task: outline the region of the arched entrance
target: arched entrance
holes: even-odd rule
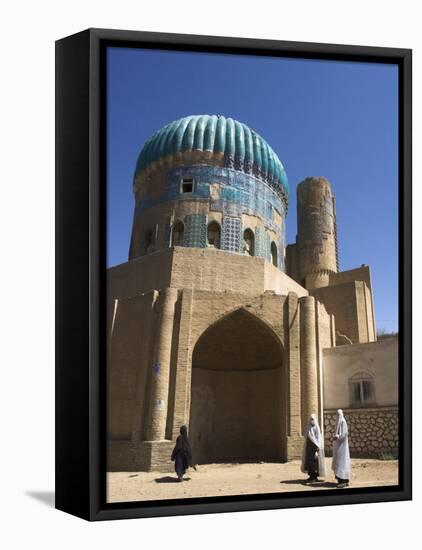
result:
[[[226,316],[207,329],[199,339],[193,351],[192,366],[192,394],[189,426],[195,460],[199,463],[258,460],[279,460],[283,458],[284,426],[283,418],[285,389],[282,379],[282,347],[276,335],[266,324],[243,308]]]

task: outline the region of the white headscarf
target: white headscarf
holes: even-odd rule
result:
[[[325,462],[324,447],[324,443],[320,427],[317,418],[315,414],[311,414],[306,427],[303,435],[305,439],[304,444],[302,459],[301,471],[305,473],[306,449],[307,441],[308,439],[318,447],[319,476],[325,477],[326,473]]]
[[[316,415],[315,414],[311,414],[304,432],[304,437],[308,437],[320,450],[323,446],[322,437],[321,432]]]
[[[336,415],[336,428],[335,435],[336,437],[333,442],[333,453],[332,468],[337,478],[350,480],[351,476],[351,464],[349,447],[348,442],[348,430],[347,423],[344,417],[342,409],[338,409]]]
[[[346,421],[344,417],[342,409],[338,409],[336,412],[336,428],[335,435],[336,435],[342,438],[348,435],[348,429]]]

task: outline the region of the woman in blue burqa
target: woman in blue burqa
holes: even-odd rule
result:
[[[190,442],[188,437],[187,428],[184,424],[180,429],[180,434],[176,440],[176,444],[172,452],[171,460],[175,462],[175,470],[177,474],[179,481],[183,481],[183,476],[189,466],[193,467],[196,471],[196,467],[193,465],[192,458],[192,451]]]
[[[324,445],[322,434],[315,414],[311,414],[304,432],[304,445],[302,457],[301,471],[304,473],[308,473],[309,477],[305,482],[313,482],[318,481],[318,476],[325,477],[326,475]]]

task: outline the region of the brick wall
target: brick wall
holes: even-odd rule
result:
[[[268,290],[285,295],[292,290],[299,296],[308,295],[308,291],[302,287],[283,272],[262,258],[237,254],[215,249],[206,249],[182,247],[174,247],[152,253],[108,269],[107,282],[107,288],[108,300],[134,297],[140,294],[169,287],[199,289],[204,290],[240,292],[244,294],[260,294]]]
[[[353,343],[364,342],[369,341],[367,328],[367,324],[365,298],[365,287],[364,283],[358,281],[354,281],[320,288],[312,289],[310,293],[319,301],[325,305],[327,312],[335,316],[336,328],[341,334],[345,334]],[[371,333],[373,337],[373,330]]]

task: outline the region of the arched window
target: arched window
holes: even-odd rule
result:
[[[350,400],[351,406],[356,407],[363,407],[375,403],[375,389],[373,376],[367,372],[360,372],[349,378]]]
[[[255,246],[254,240],[255,242],[254,234],[252,230],[247,228],[244,232],[243,237],[243,250],[244,254],[248,255],[253,256],[255,255],[254,244]]]
[[[277,247],[274,241],[272,242],[271,243],[271,261],[274,266],[278,266],[278,256]]]
[[[154,227],[147,230],[145,236],[145,254],[148,254],[155,251],[155,244],[156,240],[157,226],[154,226]]]
[[[207,237],[208,246],[216,248],[220,248],[220,227],[218,223],[214,221],[208,224]]]
[[[184,225],[182,221],[178,221],[173,225],[172,234],[172,246],[183,246],[184,229]]]

